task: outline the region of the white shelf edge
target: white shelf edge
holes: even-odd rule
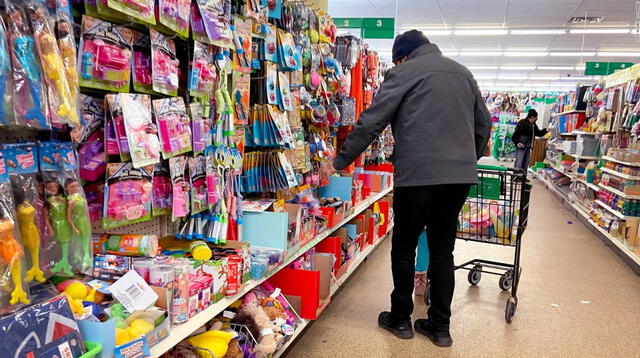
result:
[[[251,280],[242,286],[237,294],[226,297],[197,314],[184,323],[173,327],[170,330],[169,336],[159,342],[150,348],[152,357],[159,357],[188,337],[199,328],[224,310],[235,301],[243,296],[251,290],[261,284],[283,268],[287,266],[305,252],[330,235],[342,226],[365,210],[372,204],[379,200],[387,194],[391,192],[394,188],[390,187],[381,192],[371,196],[355,207],[352,214],[339,223],[326,230],[311,241],[303,246],[280,265],[264,277],[258,280]]]
[[[595,200],[594,202],[614,215],[621,219],[635,219],[640,218],[640,217],[628,216],[625,215],[611,207],[605,203],[599,200]]]
[[[602,159],[613,162],[628,166],[636,167],[640,167],[640,163],[634,162],[627,162],[608,156],[603,156]]]
[[[578,113],[586,113],[586,110],[570,110],[568,111],[563,112],[559,113],[555,113],[551,115],[555,117],[556,117],[569,114]]]
[[[586,180],[579,177],[574,177],[574,179],[584,184],[591,189],[595,191],[597,191],[599,190],[599,186],[593,183],[588,183]]]
[[[640,181],[640,176],[635,176],[623,173],[620,172],[610,168],[602,167],[601,170],[605,172],[613,175],[619,177],[630,180],[633,180]]]
[[[624,192],[609,186],[599,183],[598,186],[621,197],[628,199],[640,199],[640,195],[633,195],[625,193]]]
[[[285,344],[277,351],[273,354],[272,358],[277,358],[281,357],[294,342],[302,333],[306,328],[309,323],[309,321],[304,319],[302,319],[302,323],[297,327],[293,334]]]

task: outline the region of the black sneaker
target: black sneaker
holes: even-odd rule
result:
[[[452,345],[453,341],[451,336],[448,330],[444,331],[434,331],[431,327],[428,319],[419,319],[414,322],[414,327],[417,332],[429,338],[436,346],[443,347],[448,347]]]
[[[380,327],[385,329],[392,333],[397,337],[401,339],[408,339],[412,338],[414,334],[411,325],[411,321],[398,322],[394,322],[391,318],[391,312],[385,311],[381,312],[378,318],[378,323]]]

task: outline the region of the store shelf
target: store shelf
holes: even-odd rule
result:
[[[231,304],[243,296],[251,290],[258,286],[299,257],[342,226],[365,210],[371,205],[392,191],[394,189],[390,187],[377,194],[371,196],[353,209],[352,214],[347,217],[340,223],[318,235],[311,241],[302,247],[276,268],[264,277],[258,280],[251,280],[241,287],[237,294],[225,298],[192,317],[185,323],[171,328],[169,336],[152,347],[151,348],[151,357],[159,357],[173,347],[189,336],[199,328],[223,311]]]
[[[597,191],[599,190],[599,186],[593,183],[588,183],[586,180],[579,177],[574,177],[574,180],[576,180],[584,184],[591,189],[595,191]]]
[[[622,178],[629,180],[633,180],[640,181],[640,176],[635,176],[623,173],[620,172],[615,170],[604,167],[601,168],[602,171],[613,175]]]
[[[568,111],[563,112],[559,113],[555,113],[551,115],[554,117],[562,116],[564,115],[576,113],[586,113],[586,110],[570,110]]]
[[[583,160],[597,160],[601,158],[597,156],[587,156],[574,154],[568,153],[565,152],[565,154],[570,156],[576,159]]]
[[[617,217],[621,219],[626,219],[624,220],[632,219],[636,219],[640,218],[640,217],[632,216],[628,216],[623,214],[619,211],[611,207],[605,203],[599,200],[596,200],[595,203],[596,203],[601,207],[605,209]]]
[[[640,195],[636,195],[628,194],[624,192],[609,186],[599,183],[598,186],[619,196],[628,199],[640,199]]]
[[[357,259],[353,262],[349,268],[337,282],[331,287],[330,295],[332,298],[347,281],[372,252],[376,250],[389,235],[393,228],[393,222],[391,222],[385,235],[377,240],[374,244],[370,245],[363,251],[359,255]],[[298,326],[292,337],[288,340],[286,344],[274,354],[273,358],[281,357],[306,328],[309,322],[303,319],[304,323]]]
[[[572,132],[563,132],[565,133],[560,133],[561,136],[576,136],[578,135]]]
[[[602,159],[613,162],[628,166],[639,167],[640,167],[640,162],[627,162],[611,157],[607,156],[603,156]]]

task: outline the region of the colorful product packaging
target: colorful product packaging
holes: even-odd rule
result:
[[[186,112],[186,107],[182,97],[173,97],[154,100],[153,105],[161,143],[162,154],[165,159],[189,152],[192,149],[191,144],[191,125],[189,117]]]
[[[151,104],[151,99],[149,95],[141,94],[126,94],[122,93],[117,95],[122,105],[122,111],[131,159],[135,168],[138,168],[158,163],[160,160],[160,143],[156,134],[157,130],[152,121]]]
[[[103,225],[104,229],[110,229],[133,223],[146,221],[151,218],[152,169],[152,167],[140,168],[134,168],[132,163],[109,163],[107,166],[107,178],[104,192],[105,198],[104,202]]]
[[[157,235],[136,235],[132,234],[128,235],[113,235],[103,234],[98,237],[94,236],[93,243],[93,249],[95,254],[110,254],[128,256],[135,256],[154,257],[158,254],[159,248]]]
[[[129,257],[109,254],[105,255],[101,254],[95,254],[93,261],[93,276],[102,280],[110,281],[114,281],[125,275],[129,271],[132,269],[132,259]]]
[[[176,48],[173,40],[154,30],[150,30],[152,62],[152,75],[153,90],[160,93],[170,96],[177,96],[179,83],[179,62],[176,56]]]
[[[170,313],[172,324],[177,324],[184,323],[189,317],[189,261],[182,260],[177,262],[173,265],[174,269],[174,283],[173,298]]]

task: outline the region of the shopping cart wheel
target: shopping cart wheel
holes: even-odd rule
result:
[[[513,284],[513,282],[512,273],[509,271],[502,275],[499,280],[499,286],[503,291],[507,291],[511,289]]]
[[[427,285],[424,296],[424,302],[426,306],[429,306],[430,304],[430,293],[431,295],[430,285]]]
[[[476,285],[480,282],[481,276],[481,272],[482,268],[480,265],[476,265],[473,269],[470,270],[468,276],[468,280],[471,285]]]
[[[505,319],[507,323],[511,323],[516,311],[517,303],[517,302],[514,297],[510,297],[507,302],[505,312]]]

